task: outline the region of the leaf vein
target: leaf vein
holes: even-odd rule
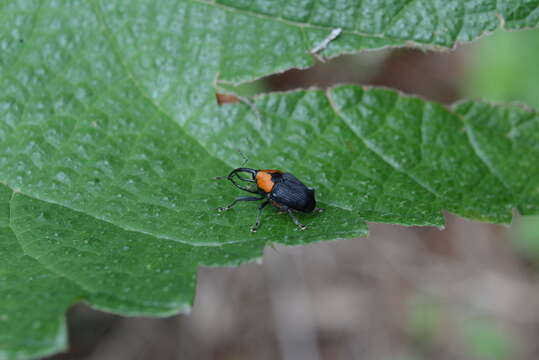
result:
[[[441,197],[434,191],[434,190],[423,184],[415,177],[407,173],[400,168],[400,166],[393,161],[388,159],[373,146],[368,140],[363,138],[361,135],[356,133],[344,119],[345,115],[340,112],[337,107],[330,93],[326,91],[326,95],[333,110],[337,116],[345,125],[349,129],[351,133],[355,134],[358,139],[370,150],[386,163],[397,171],[404,174],[411,179],[422,188],[433,195],[437,198]]]

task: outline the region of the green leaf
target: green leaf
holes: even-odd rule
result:
[[[463,92],[472,97],[479,97],[495,101],[519,101],[535,107],[539,107],[539,68],[537,64],[539,60],[539,29],[520,32],[498,32],[493,36],[482,40],[474,50],[471,65],[466,76],[469,80],[465,82],[466,87]]]
[[[511,241],[513,247],[520,256],[531,264],[535,265],[539,264],[539,217],[535,216],[519,218],[513,225],[509,236],[508,237]]]
[[[305,67],[313,64],[312,50],[338,27],[343,31],[321,52],[328,57],[342,52],[415,42],[430,46],[451,46],[457,41],[468,41],[497,27],[502,17],[510,29],[537,25],[534,1],[468,1],[346,1],[329,8],[316,1],[303,3],[178,1],[19,1],[3,2],[0,17],[0,358],[26,358],[58,351],[66,347],[63,313],[70,304],[82,300],[97,308],[122,314],[163,316],[187,309],[193,301],[197,266],[237,265],[260,257],[267,243],[300,244],[332,239],[366,236],[366,221],[443,226],[442,209],[467,217],[495,222],[509,222],[513,206],[525,213],[537,213],[539,178],[535,164],[538,153],[538,114],[515,108],[463,102],[450,111],[437,104],[383,90],[343,86],[325,92],[317,90],[265,95],[254,99],[253,107],[242,104],[217,107],[214,96],[221,82],[238,83],[291,67]],[[257,211],[246,204],[220,215],[214,209],[231,201],[239,192],[228,183],[213,180],[241,163],[237,148],[250,155],[252,167],[285,169],[315,188],[324,213],[301,216],[310,229],[302,232],[287,217],[268,208],[258,234],[248,232]]]
[[[514,349],[514,344],[509,336],[498,325],[493,319],[471,311],[456,310],[446,303],[440,301],[434,297],[422,295],[414,297],[409,305],[407,313],[408,322],[406,330],[422,349],[431,353],[439,348],[438,344],[441,339],[446,339],[452,331],[448,331],[447,318],[450,318],[456,327],[454,335],[462,337],[459,342],[470,359],[507,359],[513,357]]]
[[[462,321],[463,340],[469,349],[469,353],[474,358],[487,360],[496,359],[505,359],[512,358],[514,353],[514,344],[511,337],[504,331],[502,327],[491,319],[475,315]]]

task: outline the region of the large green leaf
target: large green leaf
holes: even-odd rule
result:
[[[520,101],[535,107],[539,107],[539,69],[537,65],[539,61],[539,28],[530,31],[520,32],[505,32],[499,31],[494,35],[481,41],[474,49],[471,65],[466,75],[468,80],[462,85],[465,85],[464,92],[470,97],[479,97],[495,101]]]
[[[256,110],[241,104],[219,108],[213,98],[219,82],[239,82],[292,67],[306,67],[314,62],[310,51],[338,27],[343,31],[322,53],[326,55],[411,42],[432,46],[451,46],[457,41],[468,41],[497,27],[502,18],[510,29],[537,25],[537,1],[361,1],[321,2],[219,1],[4,1],[0,7],[0,333],[0,358],[24,358],[57,351],[66,346],[63,314],[69,305],[82,299],[97,308],[124,314],[167,315],[189,307],[194,293],[197,266],[235,265],[260,257],[263,247],[270,242],[293,244],[366,235],[366,221],[443,226],[442,209],[467,217],[495,222],[510,222],[512,207],[529,214],[538,212],[539,176],[535,164],[539,154],[538,114],[515,108],[463,102],[450,111],[441,106],[386,90],[339,87],[327,92],[312,90],[262,96],[253,100]],[[239,194],[229,183],[211,180],[241,163],[237,148],[250,155],[250,166],[290,170],[316,191],[325,213],[302,216],[310,229],[300,232],[287,217],[268,210],[258,234],[248,232],[257,211],[246,205],[220,215],[214,210]]]

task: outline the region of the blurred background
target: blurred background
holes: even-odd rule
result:
[[[247,264],[238,268],[200,269],[196,300],[192,314],[161,319],[125,318],[96,311],[83,304],[75,305],[68,314],[70,352],[46,358],[52,360],[81,359],[196,359],[205,360],[260,359],[312,360],[325,359],[413,360],[432,359],[539,359],[539,218],[517,216],[510,227],[471,222],[446,213],[447,223],[445,230],[370,224],[370,238],[330,242],[292,248],[280,247],[266,249],[262,264]],[[447,104],[463,98],[480,98],[496,101],[516,101],[539,108],[539,34],[538,30],[513,33],[498,33],[449,52],[436,53],[411,49],[387,50],[344,56],[321,63],[308,70],[292,70],[239,87],[238,91],[245,95],[315,86],[323,88],[338,83],[355,83],[389,87]]]

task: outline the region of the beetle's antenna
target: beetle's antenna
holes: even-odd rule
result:
[[[249,160],[246,155],[239,150],[238,149],[239,154],[243,157],[244,160],[240,167],[244,167],[244,166],[248,161]]]
[[[243,162],[240,166],[241,169],[249,160],[246,155],[239,150],[237,150],[240,155],[241,155],[243,159]],[[231,180],[230,175],[228,176],[222,176],[214,177],[213,180],[222,180],[224,179]]]

